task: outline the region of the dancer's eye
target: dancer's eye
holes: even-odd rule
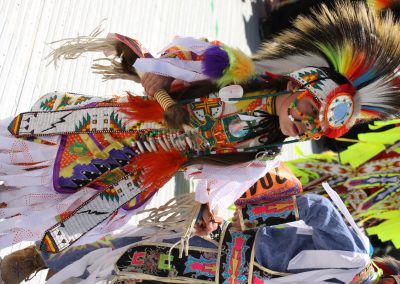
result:
[[[308,116],[315,118],[318,116],[319,110],[311,100],[306,98],[302,98],[304,99],[299,100],[298,107],[299,111]]]
[[[313,105],[312,106],[312,112],[314,117],[318,116],[318,112],[319,112],[317,108]]]

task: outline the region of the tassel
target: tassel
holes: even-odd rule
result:
[[[180,168],[187,158],[183,154],[176,150],[169,151],[162,150],[155,152],[142,153],[136,156],[133,162],[141,171],[140,177],[141,183],[144,188],[149,187],[145,190],[148,191],[155,190],[163,186],[165,182],[172,178],[174,175]]]
[[[135,96],[128,92],[128,102],[122,103],[119,110],[123,113],[127,115],[130,120],[147,121],[163,121],[163,113],[164,111],[160,105],[156,100],[145,99],[144,97],[139,96]]]

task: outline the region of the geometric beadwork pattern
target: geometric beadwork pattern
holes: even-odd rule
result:
[[[40,103],[40,109],[46,111],[51,111],[53,108],[57,99],[57,95],[55,93],[54,95],[48,96],[45,97]]]
[[[84,133],[102,131],[115,132],[128,131],[122,121],[125,117],[125,115],[121,113],[117,113],[117,107],[95,107],[93,108],[86,108],[71,110],[65,110],[46,112],[30,112],[22,113],[16,117],[10,125],[9,130],[15,135],[19,137],[24,136],[29,136],[50,135],[72,133]]]
[[[218,250],[197,246],[188,246],[188,255],[179,256],[179,248],[169,243],[155,243],[143,241],[135,244],[126,251],[118,260],[115,264],[116,272],[120,279],[133,279],[138,280],[142,279],[172,283],[233,283],[237,284],[252,283],[262,283],[266,280],[283,276],[289,273],[281,273],[270,270],[255,262],[252,250],[254,243],[257,230],[252,230],[244,232],[239,232],[223,230],[223,239],[220,240]]]
[[[232,283],[243,284],[248,283],[249,278],[253,264],[254,253],[252,252],[252,248],[255,243],[256,230],[251,230],[243,232],[236,232],[227,228],[223,241],[220,252],[219,283]]]
[[[170,283],[215,283],[215,279],[218,263],[217,258],[218,250],[214,249],[198,247],[189,247],[188,255],[183,254],[183,256],[179,258],[179,248],[167,243],[159,243],[141,242],[134,245],[123,254],[116,263],[117,275],[123,275],[137,279],[149,279],[164,282],[167,278]]]
[[[243,206],[241,211],[243,223],[245,229],[250,229],[255,228],[262,225],[271,226],[291,222],[298,220],[298,212],[296,200],[296,196],[291,196],[291,197],[280,200],[267,203],[253,204],[247,204],[244,208]],[[240,211],[239,214],[240,217]]]
[[[53,185],[56,191],[61,192],[73,192],[85,186],[89,186],[89,184],[101,177],[106,177],[110,172],[118,169],[122,170],[123,167],[127,165],[136,154],[131,148],[116,141],[104,149],[96,137],[90,135],[79,141],[83,134],[79,135],[69,136],[63,139],[60,144],[60,149],[56,157],[63,163],[56,163],[54,170],[54,174]],[[78,151],[79,149],[80,153],[76,154],[72,151]],[[96,155],[91,153],[102,153]],[[74,158],[72,161],[70,157]]]
[[[41,243],[40,247],[42,251],[53,253],[56,253],[68,247],[82,236],[102,222],[114,213],[118,209],[127,202],[142,192],[146,188],[141,188],[136,180],[137,175],[135,172],[127,175],[121,180],[106,190],[95,195],[80,206],[65,219],[46,231]]]

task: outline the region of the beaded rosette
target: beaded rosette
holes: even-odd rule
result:
[[[338,137],[347,132],[354,124],[360,108],[355,99],[355,88],[349,83],[340,85],[330,78],[328,74],[322,69],[314,67],[308,67],[289,74],[289,78],[300,85],[299,92],[302,88],[306,92],[301,92],[292,105],[302,118],[302,122],[307,126],[309,136],[317,136],[318,132],[322,133],[329,137]],[[319,107],[319,114],[317,118],[310,117],[298,111],[297,107],[298,101],[305,97],[311,98]],[[313,128],[309,129],[309,124],[313,124]]]

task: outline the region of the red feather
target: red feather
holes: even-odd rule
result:
[[[141,183],[144,188],[148,187],[146,191],[150,190],[157,189],[163,186],[165,182],[172,178],[174,175],[180,168],[187,158],[183,154],[176,150],[168,151],[160,150],[156,152],[149,152],[137,155],[133,160],[133,164],[137,166],[140,171],[141,171],[140,176]]]
[[[164,110],[162,108],[156,100],[146,99],[140,96],[135,96],[128,92],[128,102],[122,103],[118,110],[127,115],[130,120],[147,121],[163,121],[163,114]]]

